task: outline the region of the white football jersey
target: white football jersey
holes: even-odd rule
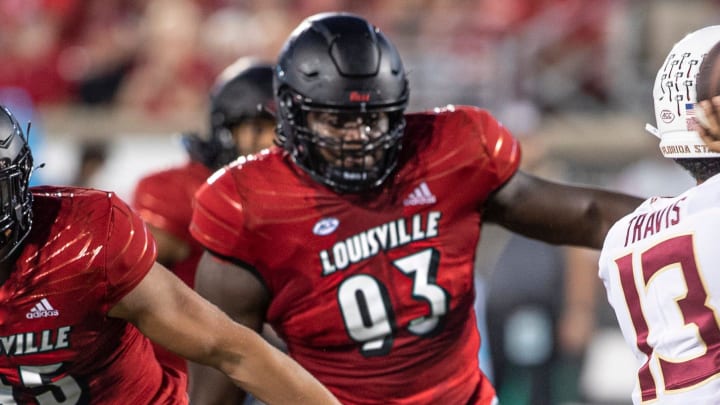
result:
[[[614,309],[625,340],[631,347],[637,360],[637,378],[632,396],[634,404],[649,402],[661,404],[720,404],[720,176],[720,174],[674,198],[649,198],[633,212],[616,223],[607,235],[599,262],[599,274],[606,288],[609,302]]]

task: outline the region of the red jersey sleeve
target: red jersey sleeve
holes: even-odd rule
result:
[[[408,117],[408,133],[421,133],[429,131],[428,127],[432,124],[431,142],[428,146],[419,148],[423,159],[418,163],[434,172],[459,171],[458,175],[450,177],[447,181],[453,183],[458,177],[468,184],[473,184],[472,193],[463,193],[463,199],[484,203],[488,195],[496,190],[509,180],[519,168],[521,155],[520,145],[513,135],[486,110],[470,106],[449,106],[429,114],[416,114]]]
[[[474,108],[474,113],[469,115],[476,125],[480,127],[484,140],[483,144],[486,149],[486,153],[489,158],[489,164],[488,168],[495,174],[498,186],[503,184],[518,170],[521,157],[521,152],[519,144],[516,138],[499,122],[489,113],[483,110]]]
[[[129,206],[112,193],[109,193],[110,209],[105,253],[105,267],[107,282],[106,302],[104,310],[107,311],[136,286],[146,275],[154,264],[157,254],[155,241],[141,218],[131,210]]]
[[[165,173],[159,173],[142,178],[134,191],[132,206],[145,222],[155,227],[166,231],[180,238],[188,237],[187,224],[192,211],[191,200],[187,195],[185,188],[174,179]]]
[[[191,234],[206,248],[219,254],[231,257],[236,256],[237,251],[236,247],[241,245],[241,237],[244,224],[244,217],[242,200],[234,181],[231,169],[222,169],[212,176],[208,180],[197,192],[195,198],[196,202],[190,227]]]

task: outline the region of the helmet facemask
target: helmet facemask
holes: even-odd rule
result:
[[[281,122],[280,141],[288,147],[296,164],[309,174],[317,181],[338,192],[345,193],[358,193],[378,187],[389,177],[396,167],[405,123],[403,115],[404,105],[374,108],[354,109],[342,109],[283,102],[280,110]]]
[[[3,107],[3,111],[6,115],[5,119],[9,118],[13,127],[12,132],[0,145],[0,261],[7,260],[16,250],[29,233],[32,223],[32,195],[29,189],[29,182],[33,167],[32,155],[16,120]]]
[[[32,199],[28,185],[32,162],[30,155],[27,151],[18,162],[0,170],[0,247],[0,261],[5,260],[23,240],[28,233],[32,222],[30,212]]]

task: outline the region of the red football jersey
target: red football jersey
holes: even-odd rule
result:
[[[479,337],[474,314],[473,264],[485,200],[517,171],[520,155],[518,142],[489,113],[472,107],[449,107],[430,113],[408,114],[402,153],[402,164],[390,187],[379,193],[365,196],[337,194],[315,182],[290,162],[290,156],[279,149],[241,161],[213,175],[199,191],[190,232],[212,252],[240,261],[254,268],[272,297],[266,318],[286,342],[291,355],[330,389],[345,404],[489,404],[495,393],[478,366]]]
[[[163,230],[188,243],[190,247],[190,254],[186,259],[174,265],[169,269],[187,284],[192,287],[194,283],[194,277],[198,262],[203,251],[202,247],[191,235],[188,229],[192,215],[192,207],[194,194],[212,173],[205,165],[192,161],[184,165],[150,174],[139,181],[134,192],[132,206],[145,222],[155,227]]]
[[[14,269],[0,290],[0,404],[47,404],[186,404],[185,377],[171,370],[165,371],[154,358],[150,342],[134,326],[123,320],[107,317],[106,313],[141,281],[152,266],[156,255],[155,244],[142,220],[112,193],[78,188],[34,187],[33,226]]]

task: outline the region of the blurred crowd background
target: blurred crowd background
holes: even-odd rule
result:
[[[185,131],[206,131],[207,93],[216,75],[237,57],[252,55],[272,62],[289,33],[304,18],[320,11],[343,10],[361,14],[381,28],[397,44],[410,75],[412,111],[453,103],[477,105],[491,110],[524,144],[525,168],[549,178],[601,185],[646,196],[675,194],[691,184],[689,176],[661,157],[656,140],[643,129],[646,122],[654,123],[651,92],[655,74],[673,43],[692,30],[720,22],[720,0],[162,0],[0,0],[0,101],[14,108],[22,122],[32,121],[31,139],[37,162],[46,164],[35,173],[34,183],[74,184],[115,190],[126,200],[140,175],[186,160],[176,134]],[[630,367],[613,330],[614,321],[596,277],[589,281],[576,281],[560,270],[596,264],[591,253],[567,252],[554,247],[530,244],[488,226],[478,257],[480,311],[490,310],[496,314],[528,308],[527,297],[532,296],[532,305],[547,313],[548,328],[525,310],[519,329],[511,329],[503,317],[489,329],[506,334],[484,340],[490,343],[500,339],[496,347],[514,344],[536,356],[505,359],[520,368],[502,371],[515,382],[500,388],[508,404],[542,403],[539,392],[523,393],[537,375],[565,375],[539,384],[544,388],[560,386],[564,400],[550,399],[545,402],[627,403],[632,376],[618,372],[618,365]],[[595,302],[586,317],[564,326],[569,291]],[[549,359],[573,358],[570,368],[552,367]],[[546,328],[548,352],[533,348]],[[514,303],[505,289],[517,291],[518,303]],[[545,260],[510,260],[506,258],[541,257]],[[526,292],[521,286],[523,279],[533,286]],[[545,284],[533,282],[544,273]]]
[[[307,15],[328,10],[346,10],[365,15],[395,40],[404,58],[412,85],[411,109],[416,110],[452,103],[474,104],[490,109],[520,137],[543,134],[542,152],[581,168],[584,181],[597,181],[652,150],[652,139],[641,135],[644,122],[652,119],[651,87],[654,73],[670,47],[683,33],[717,21],[720,2],[712,0],[454,0],[4,0],[0,2],[0,59],[0,101],[34,111],[33,125],[51,140],[58,137],[86,140],[115,141],[123,137],[205,130],[206,93],[216,74],[238,56],[252,55],[272,61],[290,31]],[[43,175],[54,181],[72,181],[73,166],[64,160],[60,171],[49,166]],[[126,175],[134,178],[144,166],[138,159]],[[50,161],[56,156],[43,149],[36,152]],[[173,159],[162,154],[150,160]]]

